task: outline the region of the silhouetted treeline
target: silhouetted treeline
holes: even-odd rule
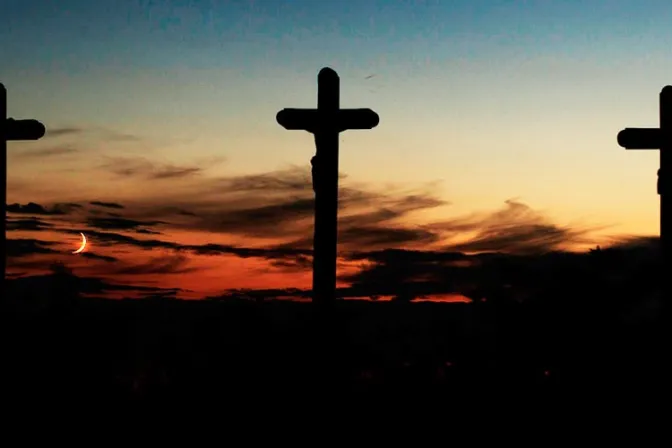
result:
[[[478,393],[487,390],[517,390],[523,392],[550,392],[567,388],[587,390],[636,387],[655,384],[660,341],[655,296],[638,301],[630,296],[637,292],[626,288],[602,296],[588,278],[584,290],[564,287],[560,278],[541,294],[520,302],[504,288],[479,291],[481,298],[470,304],[339,301],[329,321],[331,341],[324,343],[324,319],[310,303],[232,299],[217,301],[187,301],[164,299],[132,300],[108,300],[49,294],[49,298],[31,296],[11,297],[3,303],[3,340],[7,342],[3,362],[14,392],[29,396],[76,395],[111,400],[166,400],[178,398],[256,397],[265,392],[301,393],[321,387],[325,390],[388,390],[435,394]],[[53,281],[67,291],[70,272],[54,273],[48,280]]]

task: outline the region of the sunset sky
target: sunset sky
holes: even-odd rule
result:
[[[103,278],[112,283],[180,289],[179,297],[213,296],[232,288],[304,288],[310,285],[312,210],[309,162],[315,146],[309,133],[285,130],[275,122],[276,112],[285,107],[313,107],[316,102],[316,75],[326,65],[340,73],[342,107],[371,107],[382,119],[376,129],[341,134],[341,262],[342,286],[348,286],[347,276],[377,261],[362,255],[388,248],[473,252],[486,251],[527,252],[559,249],[580,250],[635,235],[658,234],[657,151],[626,151],[616,144],[616,134],[624,127],[658,127],[658,92],[672,81],[672,4],[667,0],[581,0],[323,1],[315,0],[217,1],[3,0],[0,4],[0,39],[3,43],[0,80],[8,89],[10,117],[40,119],[49,131],[41,141],[9,143],[9,273],[13,276],[46,273],[52,261],[59,259],[81,276]],[[79,245],[79,231],[91,239],[84,257],[69,253]]]

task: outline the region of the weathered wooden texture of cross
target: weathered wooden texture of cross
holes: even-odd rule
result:
[[[660,93],[659,102],[659,112],[660,128],[626,128],[619,133],[617,138],[619,145],[627,149],[637,150],[658,149],[660,153],[660,163],[658,174],[657,190],[660,197],[660,242],[663,259],[664,278],[670,277],[672,273],[672,86],[665,86]],[[669,279],[665,282],[668,287],[672,284]],[[667,292],[672,294],[672,290]]]
[[[329,303],[335,299],[336,283],[338,187],[339,159],[339,133],[351,129],[372,129],[379,124],[379,116],[372,109],[340,109],[340,88],[338,75],[333,69],[326,67],[318,73],[318,92],[317,109],[282,109],[276,116],[277,122],[287,130],[305,130],[315,135],[316,155],[313,159],[313,185],[315,192],[315,209],[313,259],[313,302]]]
[[[34,120],[16,120],[7,118],[7,92],[5,86],[0,82],[0,171],[2,178],[0,179],[2,202],[2,213],[3,217],[0,232],[2,236],[2,254],[0,257],[0,270],[2,273],[2,298],[6,297],[5,279],[6,275],[7,241],[6,227],[7,221],[7,141],[37,140],[43,137],[46,131],[44,125],[38,121]]]

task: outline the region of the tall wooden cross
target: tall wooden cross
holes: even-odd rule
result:
[[[326,67],[318,73],[318,96],[316,109],[282,109],[276,116],[277,122],[287,130],[305,130],[315,135],[316,155],[312,158],[313,170],[313,186],[315,193],[315,210],[313,256],[313,302],[330,303],[335,299],[336,283],[337,233],[339,151],[339,133],[351,129],[372,129],[379,124],[379,117],[372,109],[340,109],[340,88],[338,75],[333,69]]]
[[[617,135],[618,144],[626,149],[639,150],[658,149],[660,153],[660,163],[658,174],[657,192],[660,196],[660,242],[663,259],[663,272],[664,286],[663,291],[672,295],[672,234],[672,86],[667,85],[662,89],[659,99],[659,116],[660,124],[659,128],[626,128]]]
[[[2,254],[0,257],[0,271],[2,274],[2,284],[0,290],[4,299],[6,296],[6,290],[5,286],[6,272],[7,237],[6,233],[7,199],[7,141],[33,140],[37,140],[43,137],[46,131],[44,125],[38,121],[34,120],[16,120],[7,118],[7,92],[5,86],[0,82],[0,183],[2,202],[2,222],[0,226],[0,230],[2,242]]]

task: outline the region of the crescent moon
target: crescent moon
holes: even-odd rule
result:
[[[76,254],[83,252],[82,251],[86,248],[87,242],[87,240],[84,234],[82,233],[79,234],[82,236],[82,241],[81,246],[75,251],[71,253]]]

